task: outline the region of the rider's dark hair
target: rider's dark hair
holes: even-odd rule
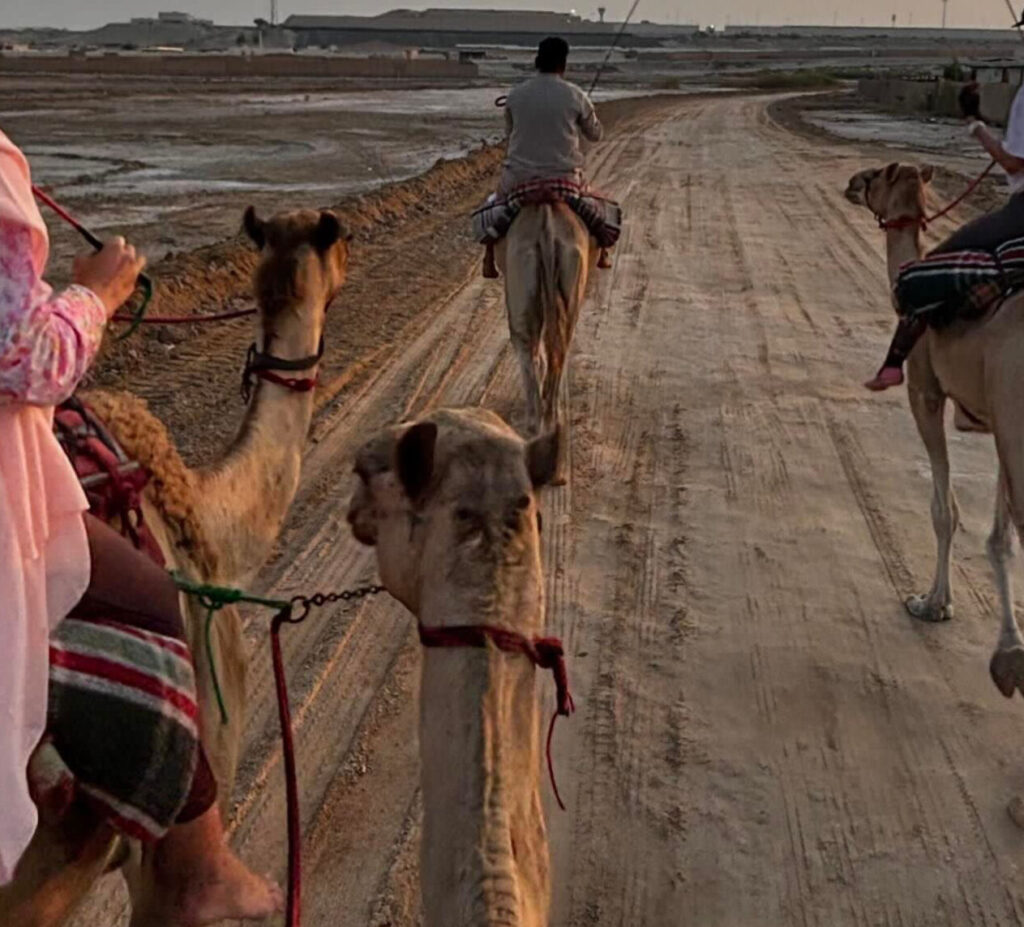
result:
[[[561,73],[565,71],[569,50],[569,46],[566,40],[560,37],[548,37],[540,42],[535,62],[536,69],[542,73]]]

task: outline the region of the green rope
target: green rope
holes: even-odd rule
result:
[[[211,638],[212,623],[215,614],[228,605],[244,602],[255,604],[280,611],[291,606],[291,602],[249,595],[237,589],[206,584],[198,584],[189,582],[176,572],[172,572],[172,577],[178,589],[193,597],[207,609],[204,634],[209,670],[222,722],[225,726],[229,720],[217,672]]]
[[[151,279],[143,273],[138,276],[138,287],[142,295],[137,307],[132,313],[132,321],[128,329],[114,339],[118,341],[128,338],[139,328],[144,318],[148,306],[153,296],[153,285]]]

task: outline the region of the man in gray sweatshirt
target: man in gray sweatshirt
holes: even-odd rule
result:
[[[513,89],[508,96],[505,112],[508,146],[499,193],[505,193],[519,184],[533,180],[565,179],[582,184],[584,160],[580,142],[581,135],[594,143],[601,138],[602,128],[590,99],[580,88],[564,79],[569,47],[564,39],[553,37],[541,41],[535,63],[538,73],[531,79]]]
[[[533,180],[564,180],[583,185],[584,158],[580,142],[581,136],[595,143],[602,137],[602,128],[589,97],[582,89],[564,79],[569,49],[568,43],[560,37],[548,37],[540,43],[535,61],[537,75],[510,91],[504,111],[508,145],[498,192],[500,197],[520,185]],[[489,241],[484,262],[484,277],[497,277],[493,254],[494,243]]]

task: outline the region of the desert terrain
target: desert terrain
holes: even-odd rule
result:
[[[990,439],[954,435],[951,449],[964,526],[955,543],[956,620],[936,627],[910,620],[901,599],[929,584],[933,559],[929,469],[901,390],[873,397],[858,385],[877,368],[894,321],[886,284],[883,235],[841,195],[852,172],[903,157],[938,163],[937,203],[954,195],[984,162],[959,148],[916,146],[909,131],[881,146],[874,137],[841,137],[822,122],[821,105],[761,94],[684,94],[603,103],[608,135],[589,155],[594,183],[622,201],[628,220],[611,269],[596,276],[577,331],[570,371],[571,483],[543,496],[549,631],[566,641],[577,715],[558,726],[554,754],[567,812],[559,813],[545,782],[555,887],[551,923],[560,927],[806,927],[810,925],[1011,925],[1024,921],[1024,835],[1005,814],[1007,800],[1024,789],[1022,706],[999,696],[986,671],[998,624],[984,549],[995,479]],[[99,102],[106,129],[81,146],[61,92],[44,88],[0,123],[53,171],[57,192],[109,232],[122,227],[153,250],[162,310],[187,314],[248,305],[252,249],[233,233],[249,200],[265,210],[334,203],[355,232],[352,278],[328,316],[327,355],[300,493],[258,589],[279,596],[358,585],[374,577],[372,552],[355,545],[344,519],[353,451],[374,428],[438,405],[487,405],[519,424],[521,387],[507,335],[501,285],[481,279],[466,216],[493,186],[501,153],[485,144],[501,131],[484,98],[434,119],[373,105],[347,109],[323,90],[291,90],[290,101],[205,99],[195,105],[210,151],[179,106],[161,138],[164,87],[139,111]],[[321,610],[285,634],[305,827],[305,923],[325,927],[412,927],[418,923],[417,649],[413,620],[395,601],[385,598]],[[108,349],[92,381],[136,390],[168,424],[190,462],[203,459],[227,439],[241,416],[236,381],[253,325],[245,319],[219,326],[151,330]],[[284,792],[264,613],[248,612],[251,707],[232,823],[233,844],[258,869],[284,875]],[[76,927],[127,923],[119,877],[106,878],[75,919]],[[928,232],[933,241],[1001,196],[995,185]],[[174,182],[119,185],[118,177],[160,168],[161,151],[175,154]],[[386,164],[398,182],[369,190],[367,176]],[[76,175],[67,153],[80,148],[95,161]],[[59,232],[56,260],[70,255],[72,240]],[[547,678],[539,678],[541,705],[552,698]],[[412,178],[442,155],[460,156]],[[383,140],[358,140],[367,126]]]

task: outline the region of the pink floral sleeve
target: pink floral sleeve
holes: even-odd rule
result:
[[[44,406],[55,405],[70,396],[92,362],[99,348],[106,322],[105,306],[91,290],[75,285],[58,294],[39,301],[39,281],[33,266],[31,233],[28,228],[0,218],[0,398]]]

